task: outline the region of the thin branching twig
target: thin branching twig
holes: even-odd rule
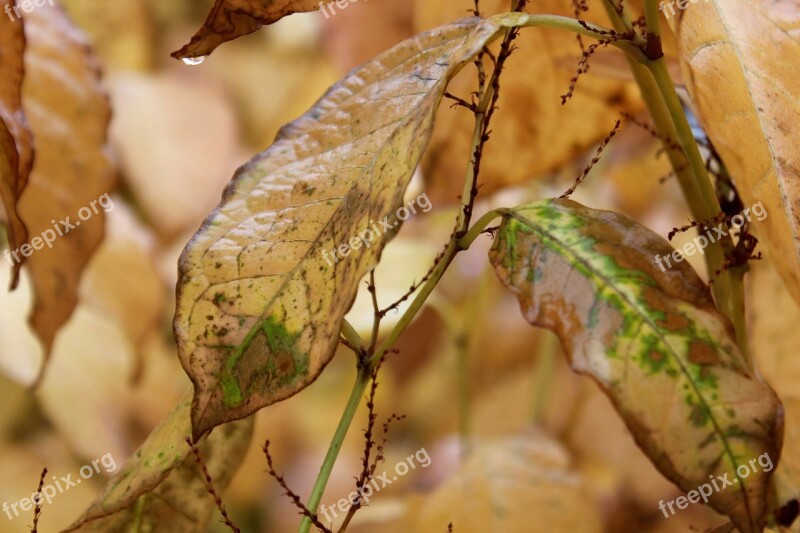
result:
[[[44,467],[41,473],[40,478],[34,498],[35,507],[35,511],[33,525],[30,533],[38,533],[38,523],[41,515],[42,501],[42,491],[45,477],[48,471],[46,467]]]
[[[190,447],[196,461],[202,471],[207,491],[212,497],[221,515],[223,523],[231,529],[235,533],[240,533],[240,529],[232,521],[228,515],[221,498],[214,487],[212,478],[203,460],[198,448],[191,438],[186,437],[186,444]]]
[[[262,449],[265,455],[268,467],[268,473],[275,479],[292,502],[294,506],[298,508],[303,516],[307,517],[316,528],[324,533],[333,533],[330,529],[320,522],[317,514],[311,512],[303,503],[300,497],[294,492],[290,488],[283,477],[276,472],[272,458],[269,452],[269,447],[270,441],[266,440]]]
[[[583,181],[591,170],[600,160],[602,154],[606,147],[620,129],[621,121],[617,120],[613,129],[606,137],[597,149],[596,154],[582,172],[576,179],[573,185],[559,197],[561,198],[569,198]]]

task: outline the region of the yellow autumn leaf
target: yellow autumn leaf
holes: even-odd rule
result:
[[[800,70],[796,67],[800,53],[800,6],[793,0],[756,0],[747,2],[736,0],[711,0],[692,4],[669,19],[678,41],[681,61],[687,86],[692,96],[700,122],[726,165],[746,206],[762,202],[770,216],[754,224],[765,247],[768,259],[774,263],[795,300],[800,304],[800,145],[797,141],[800,121]]]
[[[376,265],[381,251],[410,213],[403,205],[403,195],[430,137],[435,111],[450,78],[506,27],[526,22],[525,15],[510,14],[489,19],[467,19],[409,39],[350,73],[301,118],[283,128],[272,146],[240,169],[224,193],[222,202],[188,244],[179,262],[178,300],[174,328],[182,363],[195,384],[196,393],[192,416],[196,436],[218,424],[248,416],[260,408],[295,394],[316,378],[335,352],[342,318],[352,304],[361,277]]]

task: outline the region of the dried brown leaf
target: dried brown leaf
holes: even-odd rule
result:
[[[215,0],[215,4],[203,25],[185,46],[171,55],[177,59],[206,57],[223,43],[251,33],[258,30],[261,26],[271,24],[288,15],[295,13],[314,11],[318,9],[321,3],[317,0]]]
[[[677,36],[685,81],[694,101],[700,121],[728,169],[746,206],[762,202],[770,216],[755,223],[759,237],[765,246],[767,256],[775,265],[796,302],[800,303],[800,145],[797,141],[800,130],[800,70],[796,66],[800,54],[800,7],[796,0],[755,0],[751,2],[711,0],[692,4],[669,19]]]
[[[5,209],[6,220],[9,230],[9,248],[13,251],[27,241],[27,229],[18,211],[18,201],[27,183],[33,160],[33,139],[22,109],[22,85],[24,74],[24,62],[23,57],[26,46],[23,20],[0,15],[0,198]],[[17,285],[22,261],[13,263],[13,275],[11,279],[11,288]],[[9,8],[15,7],[15,0],[8,3]]]
[[[30,320],[48,355],[58,329],[68,320],[76,304],[78,284],[81,272],[104,235],[104,212],[96,201],[94,210],[89,204],[110,191],[115,181],[114,171],[106,151],[106,133],[110,112],[100,81],[99,69],[82,35],[58,7],[44,7],[25,14],[28,48],[25,58],[26,76],[23,93],[27,117],[38,144],[37,155],[28,186],[19,203],[19,210],[30,231],[32,248],[27,261],[35,290],[35,302]],[[47,230],[54,238],[51,247],[45,246],[40,237]],[[83,207],[92,212],[87,220],[81,220],[78,213]],[[74,227],[68,231],[61,223],[67,216]],[[56,227],[65,233],[59,237]]]

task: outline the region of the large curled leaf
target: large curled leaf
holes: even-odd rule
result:
[[[768,214],[765,218],[754,223],[765,246],[768,258],[775,264],[796,302],[800,305],[800,144],[798,140],[800,117],[800,70],[796,67],[800,53],[800,12],[796,0],[759,0],[749,1],[712,0],[692,5],[678,16],[670,18],[677,36],[684,75],[701,123],[733,178],[746,207],[762,202]]]
[[[130,531],[133,525],[137,525],[136,531],[155,531],[204,532],[215,508],[213,500],[207,492],[204,478],[185,439],[191,434],[190,420],[191,390],[187,392],[118,473],[110,480],[103,491],[86,511],[66,530],[86,532]],[[200,441],[198,447],[218,491],[227,486],[244,457],[252,436],[254,418],[222,426]]]
[[[282,129],[273,145],[239,170],[223,196],[223,200],[184,250],[179,265],[178,299],[174,327],[182,364],[196,386],[192,417],[196,436],[225,421],[245,417],[262,407],[291,396],[312,382],[331,358],[337,343],[341,321],[354,299],[360,278],[376,264],[382,248],[396,232],[397,221],[390,218],[387,229],[380,223],[401,205],[403,194],[430,136],[434,113],[449,79],[506,26],[520,23],[526,17],[512,14],[485,20],[467,19],[412,38],[350,73],[302,117]],[[374,234],[368,248],[356,242],[345,257],[332,258],[333,251],[371,227]]]
[[[32,244],[36,246],[27,261],[35,291],[35,301],[30,320],[48,355],[58,330],[69,319],[77,302],[78,285],[82,271],[103,238],[105,208],[113,206],[103,200],[101,205],[96,199],[111,191],[115,184],[115,173],[107,151],[106,138],[110,109],[100,81],[100,68],[93,56],[84,36],[73,25],[59,7],[46,6],[25,14],[28,47],[25,57],[26,75],[23,90],[26,113],[37,142],[38,149],[28,185],[18,204],[20,214],[28,226]],[[68,218],[73,228],[68,231],[60,221]]]
[[[766,518],[768,488],[771,474],[759,468],[748,476],[739,476],[735,468],[765,454],[777,465],[782,437],[782,408],[773,390],[754,376],[734,342],[730,324],[715,310],[709,290],[685,261],[663,271],[655,264],[655,255],[668,256],[673,250],[664,239],[624,215],[590,209],[568,200],[546,200],[515,208],[503,218],[490,258],[502,283],[519,298],[526,321],[553,330],[560,338],[575,370],[592,376],[610,398],[641,448],[667,477],[687,492],[709,481],[709,476],[726,475],[736,483],[711,495],[710,506],[731,517],[743,533],[759,531]]]
[[[185,46],[171,55],[177,59],[203,57],[208,55],[221,44],[256,31],[263,25],[271,24],[288,15],[295,13],[314,11],[320,8],[322,4],[317,0],[216,0],[214,5],[203,25]]]
[[[26,185],[33,160],[33,144],[32,135],[26,123],[22,107],[22,83],[24,75],[23,57],[26,45],[23,20],[2,16],[0,20],[0,195],[5,211],[8,228],[9,250],[15,250],[27,241],[27,230],[18,212],[17,205],[20,196]],[[11,287],[15,287],[18,281],[18,273],[22,262],[14,263]],[[14,7],[13,0],[7,5]]]

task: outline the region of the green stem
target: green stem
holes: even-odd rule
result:
[[[507,209],[503,208],[498,209],[493,209],[485,214],[474,223],[470,230],[466,233],[457,241],[458,247],[462,250],[468,249],[477,237],[484,232],[489,223],[496,218],[503,216]]]
[[[503,214],[505,210],[493,210],[486,214],[469,229],[469,216],[462,212],[458,219],[458,231],[463,233],[460,238],[451,240],[438,264],[434,268],[429,278],[421,288],[408,308],[387,338],[381,343],[368,360],[359,366],[358,376],[311,493],[307,507],[313,514],[318,507],[334,464],[362,397],[371,378],[372,372],[417,315],[457,254],[469,247],[490,221]],[[521,26],[561,29],[597,39],[608,39],[609,30],[592,24],[582,25],[575,19],[553,15],[519,15],[525,19]],[[488,105],[492,100],[492,85],[491,80],[482,95],[476,114],[476,122],[472,141],[471,156],[482,139],[482,129]],[[608,44],[624,51],[632,65],[639,67],[638,63],[650,65],[646,55],[637,44],[626,40],[618,40]],[[469,198],[475,174],[474,162],[470,162],[467,172],[462,198]],[[312,522],[304,516],[298,533],[308,533]],[[350,332],[345,327],[344,334],[351,338]],[[359,346],[363,346],[359,339]]]
[[[530,14],[521,25],[527,27],[543,27],[555,29],[561,29],[599,40],[607,39],[611,30],[591,23],[586,23],[586,28],[575,19],[568,17],[555,15],[537,14]],[[626,55],[641,63],[645,63],[647,58],[642,50],[637,45],[630,41],[626,40],[617,40],[609,43],[609,45],[618,48],[626,53]]]
[[[633,29],[631,12],[626,2],[622,2],[622,15],[618,14],[614,5],[617,0],[605,0],[605,6],[610,18],[614,24],[616,31],[623,33]]]
[[[699,197],[702,203],[703,212],[700,220],[707,220],[715,217],[722,211],[704,161],[667,69],[666,62],[662,58],[648,63],[648,67],[662,96],[675,128],[677,139],[686,155],[695,182],[699,191]],[[742,283],[733,279],[737,276],[729,270],[720,274],[714,282],[712,288],[719,310],[730,319],[735,329],[737,343],[750,363],[744,314],[744,292]],[[725,267],[726,251],[732,249],[733,245],[730,236],[710,244],[704,252],[711,276]]]
[[[644,0],[645,19],[646,27],[649,34],[652,34],[659,38],[661,34],[659,20],[659,16],[660,12],[659,7],[659,0]]]
[[[343,319],[340,330],[340,332],[343,338],[358,351],[364,351],[364,346],[363,341],[358,333],[352,325],[345,319]]]
[[[647,63],[647,66],[652,74],[676,129],[677,140],[683,149],[686,155],[700,193],[705,213],[711,217],[718,215],[721,210],[713,185],[708,177],[703,157],[696,142],[690,125],[684,111],[668,71],[664,58]]]
[[[628,62],[657,130],[664,138],[677,140],[684,151],[676,151],[665,145],[665,150],[680,184],[693,217],[697,221],[706,220],[717,216],[721,210],[703,160],[681,105],[663,58],[654,61],[638,62],[628,57]],[[749,362],[750,360],[744,317],[744,293],[740,273],[728,271],[719,276],[712,288],[718,308],[734,325],[738,345]],[[724,265],[726,247],[732,247],[732,241],[728,238],[712,244],[704,256],[710,276]],[[607,13],[617,31],[626,31],[626,21],[618,15],[611,4],[611,0],[607,0],[605,4]],[[658,35],[658,20],[651,4],[648,30]]]
[[[308,501],[307,507],[312,513],[316,513],[337,457],[342,445],[371,377],[371,370],[360,366],[357,377],[344,411],[330,444],[324,460]],[[309,517],[304,517],[299,528],[298,533],[308,533],[312,525]]]

